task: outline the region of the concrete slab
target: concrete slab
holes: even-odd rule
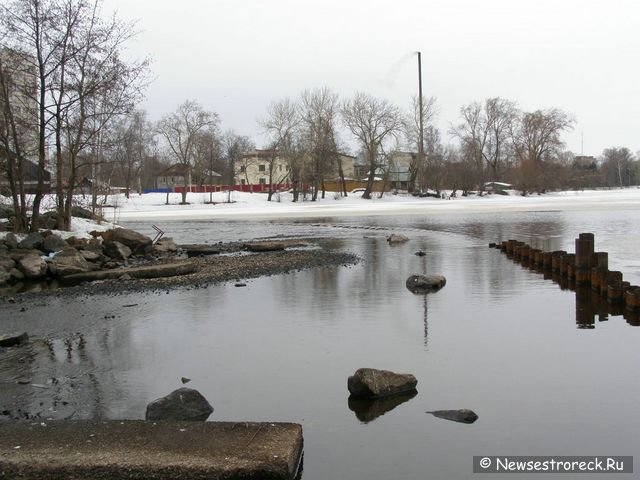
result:
[[[0,478],[34,480],[126,480],[134,479],[193,480],[225,480],[294,479],[302,457],[302,426],[289,423],[171,422],[119,421],[68,421],[44,423],[0,423]]]

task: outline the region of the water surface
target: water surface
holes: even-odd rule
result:
[[[22,410],[48,418],[143,418],[146,403],[181,386],[181,376],[207,397],[216,410],[210,420],[294,421],[303,424],[305,440],[304,479],[471,479],[472,455],[634,455],[640,439],[640,420],[635,413],[640,399],[638,329],[621,315],[604,311],[588,292],[574,292],[486,247],[488,242],[516,237],[547,249],[573,249],[573,240],[583,230],[596,233],[596,249],[609,251],[610,264],[635,283],[640,281],[640,263],[635,251],[640,239],[640,221],[633,211],[570,212],[545,211],[498,214],[354,217],[287,221],[197,221],[165,222],[160,226],[179,243],[211,242],[278,236],[334,237],[330,247],[360,254],[364,262],[352,267],[331,267],[247,281],[246,289],[227,284],[202,289],[113,297],[106,295],[77,301],[53,300],[54,308],[30,304],[24,313],[11,305],[1,321],[6,328],[27,329],[34,339],[30,346],[5,352],[0,358],[0,410]],[[348,402],[347,377],[362,366],[414,373],[418,379],[418,394],[397,405],[373,405],[360,410]],[[426,296],[410,294],[403,283],[413,273],[443,273],[448,283],[442,291]],[[429,416],[425,411],[470,408],[480,416],[471,426]],[[404,245],[389,246],[384,238],[391,232],[403,233],[412,239]],[[131,222],[130,226],[152,234],[151,224]],[[428,253],[424,258],[413,255],[419,249]]]

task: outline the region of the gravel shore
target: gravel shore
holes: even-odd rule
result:
[[[126,275],[126,269],[122,270],[124,277],[113,280],[103,280],[80,284],[76,286],[25,292],[12,296],[0,297],[0,303],[9,302],[20,302],[54,296],[59,297],[100,294],[115,295],[143,291],[170,290],[176,288],[202,288],[216,283],[237,282],[247,279],[286,273],[308,269],[355,265],[360,259],[354,254],[332,250],[324,247],[322,242],[289,241],[285,250],[254,253],[243,252],[240,243],[219,244],[220,254],[189,258],[188,261],[196,267],[195,272],[186,275],[145,279],[129,279]],[[185,257],[179,254],[158,258],[152,262],[142,259],[135,262],[136,266],[147,264],[169,263]]]

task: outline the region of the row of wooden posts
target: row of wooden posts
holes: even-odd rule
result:
[[[608,252],[595,252],[595,238],[593,233],[581,233],[575,241],[575,254],[562,251],[547,252],[532,247],[524,242],[516,240],[509,240],[498,243],[490,243],[490,247],[499,249],[514,260],[531,265],[543,271],[555,273],[575,282],[576,286],[589,286],[609,303],[636,312],[640,309],[640,287],[624,281],[622,272],[609,270],[608,265]]]

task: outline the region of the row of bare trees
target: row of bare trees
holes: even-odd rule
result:
[[[393,150],[398,150],[403,143],[416,141],[418,134],[416,129],[418,112],[413,115],[415,121],[410,121],[411,116],[404,113],[399,107],[388,101],[360,92],[350,98],[341,101],[336,93],[326,87],[303,91],[297,99],[284,98],[269,105],[266,116],[259,122],[269,137],[269,149],[278,152],[279,157],[287,163],[289,177],[293,186],[293,200],[298,201],[300,189],[303,185],[311,184],[312,200],[316,200],[320,191],[325,196],[324,182],[328,175],[335,177],[336,173],[341,182],[341,194],[347,195],[345,178],[341,154],[347,150],[339,132],[346,131],[356,141],[357,147],[368,164],[368,178],[363,197],[370,198],[377,170],[388,164],[388,156]],[[423,106],[428,123],[432,120],[435,110],[435,99],[430,98]],[[414,181],[421,166],[416,162],[411,168]],[[270,172],[276,170],[270,166]]]

